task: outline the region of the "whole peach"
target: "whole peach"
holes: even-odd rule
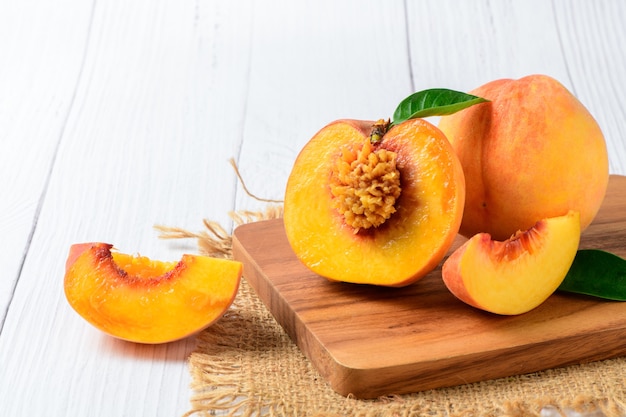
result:
[[[558,81],[546,75],[531,75],[517,80],[507,79],[494,80],[476,89],[470,93],[491,100],[440,119],[439,127],[449,139],[462,164],[466,182],[466,199],[460,233],[468,237],[480,232],[488,232],[495,240],[505,240],[518,231],[528,229],[541,219],[563,215],[572,209],[580,212],[581,230],[585,229],[593,220],[603,201],[609,178],[607,149],[603,134],[595,119],[579,100]]]

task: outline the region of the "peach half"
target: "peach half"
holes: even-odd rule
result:
[[[464,205],[465,187],[461,164],[443,133],[433,125],[421,119],[412,119],[387,129],[384,121],[374,122],[350,120],[338,120],[322,128],[302,149],[295,162],[287,183],[284,202],[284,226],[289,243],[298,259],[313,272],[334,281],[397,287],[408,285],[422,278],[439,264],[452,244],[460,225]]]
[[[184,254],[179,262],[154,261],[142,256],[123,254],[112,250],[112,245],[104,243],[82,243],[72,245],[67,259],[64,286],[66,298],[73,309],[88,322],[100,330],[117,338],[129,341],[150,344],[164,343],[184,338],[203,330],[221,317],[228,309],[236,296],[242,273],[242,264],[236,261]]]
[[[581,233],[580,216],[577,211],[569,211],[567,215],[543,219],[524,232],[520,231],[505,241],[494,241],[488,233],[480,233],[473,236],[454,252],[444,263],[442,270],[443,281],[449,290],[460,300],[476,308],[502,315],[515,315],[527,312],[541,305],[561,284],[573,262],[577,252]]]

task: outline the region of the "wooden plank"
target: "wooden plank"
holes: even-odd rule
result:
[[[571,87],[567,69],[567,63],[563,57],[553,9],[541,0],[532,0],[521,2],[493,2],[480,0],[463,2],[463,8],[456,0],[442,0],[435,2],[407,2],[407,18],[409,25],[409,48],[416,89],[431,88],[435,85],[467,91],[492,80],[502,78],[518,78],[535,73],[549,74]]]
[[[265,198],[279,200],[283,198],[285,183],[294,160],[302,147],[320,128],[336,119],[349,118],[372,120],[391,117],[396,105],[406,96],[413,92],[406,46],[406,28],[404,24],[404,5],[402,1],[375,0],[363,1],[356,0],[342,1],[324,0],[312,2],[271,0],[262,3],[254,2],[247,108],[240,155],[238,159],[239,167],[248,187],[255,195]],[[238,186],[236,208],[254,210],[263,209],[267,204],[250,199]]]
[[[233,7],[227,2],[113,1],[43,7],[40,13],[23,1],[17,9],[23,12],[24,28],[34,32],[33,43],[41,42],[45,62],[31,61],[37,76],[51,70],[47,76],[27,78],[10,98],[20,104],[18,123],[8,125],[19,135],[14,146],[23,146],[28,166],[22,167],[19,154],[13,153],[5,179],[13,168],[22,175],[50,171],[50,179],[34,234],[10,304],[0,339],[0,415],[172,416],[184,414],[190,407],[190,375],[186,360],[195,347],[194,338],[154,347],[128,343],[108,337],[88,324],[69,307],[63,292],[64,263],[71,243],[86,241],[107,241],[127,253],[138,253],[155,259],[176,260],[185,252],[197,252],[196,241],[163,241],[153,227],[156,223],[200,230],[205,216],[228,225],[228,212],[234,209],[236,179],[227,159],[237,155],[245,106],[244,81],[248,68],[246,49],[251,26],[246,19],[247,7]],[[52,135],[58,148],[54,166],[40,161]],[[85,61],[79,81],[72,65],[75,44]],[[25,195],[41,193],[40,177],[22,183]],[[62,131],[50,120],[57,107],[65,118]],[[19,100],[19,94],[29,94],[28,80],[35,82],[32,100]],[[18,64],[10,75],[19,81],[18,70],[27,68]],[[67,93],[75,95],[71,107],[65,108]],[[90,31],[89,40],[81,40],[79,29]],[[51,17],[54,27],[38,23]],[[23,53],[38,56],[39,49],[29,49]],[[49,32],[65,34],[63,38],[48,37]],[[24,249],[23,240],[18,247],[18,259]],[[20,142],[22,135],[31,135],[30,141]],[[59,77],[66,63],[68,75]],[[45,136],[48,127],[55,131]],[[20,53],[10,55],[17,60]]]
[[[572,0],[554,3],[555,17],[564,56],[567,63],[568,71],[574,93],[596,118],[605,136],[610,153],[610,172],[617,174],[626,175],[626,114],[626,109],[623,104],[623,95],[626,90],[626,79],[623,75],[626,68],[626,53],[618,45],[626,36],[626,27],[623,23],[625,16],[621,0],[597,1]]]
[[[47,183],[79,80],[88,34],[91,5],[85,2],[69,5],[67,0],[53,4],[44,2],[36,7],[22,3],[19,7],[9,3],[0,3],[0,90],[0,229],[2,237],[0,293],[0,332],[3,326],[6,314],[36,225],[41,203],[45,195]],[[40,37],[45,33],[45,41]]]
[[[234,231],[233,256],[244,263],[244,275],[281,325],[338,393],[366,398],[412,392],[537,371],[566,365],[603,359],[626,354],[626,303],[612,302],[557,292],[535,310],[519,316],[498,316],[469,307],[452,296],[442,283],[440,267],[414,285],[400,289],[392,289],[331,282],[309,271],[295,257],[286,239],[282,222],[278,219],[241,226]],[[595,221],[582,236],[580,248],[602,248],[626,258],[626,176],[612,176],[605,203]],[[465,240],[459,236],[452,250]]]

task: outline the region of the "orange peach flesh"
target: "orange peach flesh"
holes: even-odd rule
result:
[[[489,234],[481,233],[474,236],[452,254],[444,263],[442,270],[443,280],[450,291],[458,298],[471,306],[498,314],[507,315],[521,314],[530,311],[545,301],[558,287],[567,274],[577,252],[580,236],[580,217],[578,212],[571,211],[566,215],[542,220],[525,232],[519,232],[506,241],[493,241]]]
[[[408,285],[423,277],[439,263],[451,245],[460,225],[464,200],[464,181],[461,166],[445,137],[437,128],[422,120],[417,119],[394,127],[385,136],[381,146],[397,154],[397,168],[401,173],[402,191],[395,206],[396,211],[380,228],[357,233],[333,207],[329,187],[330,170],[342,146],[358,146],[368,140],[369,130],[374,122],[343,120],[332,123],[316,134],[300,153],[290,176],[285,197],[284,224],[290,244],[298,258],[314,272],[331,280],[385,286],[401,286]]]
[[[243,267],[239,262],[184,254],[179,262],[166,262],[152,261],[147,258],[111,252],[112,245],[100,243],[73,245],[68,256],[64,285],[66,297],[71,306],[85,319],[97,328],[117,338],[142,343],[163,343],[187,337],[207,327],[222,316],[232,303],[238,288]]]

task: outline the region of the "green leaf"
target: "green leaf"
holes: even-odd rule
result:
[[[476,104],[490,101],[483,98],[462,92],[446,89],[428,89],[413,94],[403,100],[398,106],[393,114],[392,125],[396,125],[410,119],[424,117],[449,115]]]
[[[594,296],[607,299],[619,301],[626,301],[626,260],[614,254],[600,250],[592,249],[579,250],[569,271],[558,290],[575,293]]]

